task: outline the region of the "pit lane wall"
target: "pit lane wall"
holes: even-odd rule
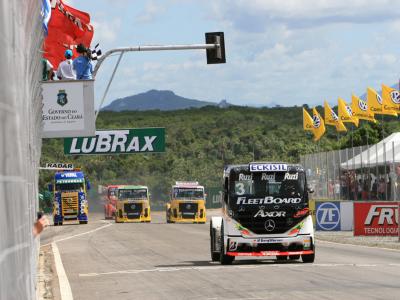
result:
[[[9,0],[0,2],[0,30],[1,52],[0,85],[0,205],[0,299],[35,299],[36,264],[38,253],[38,241],[32,236],[32,227],[36,219],[37,203],[38,168],[41,148],[41,101],[40,97],[41,59],[40,47],[43,37],[40,10],[41,1],[35,0]]]

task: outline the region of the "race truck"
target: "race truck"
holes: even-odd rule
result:
[[[90,188],[90,182],[85,177],[83,172],[78,169],[77,170],[59,171],[55,173],[53,183],[49,184],[49,191],[53,193],[54,196],[53,201],[53,221],[55,226],[62,225],[64,221],[73,220],[78,220],[80,224],[88,224],[88,207],[87,192]]]
[[[106,193],[104,201],[105,201],[104,208],[104,213],[105,219],[113,218],[115,215],[117,200],[118,189],[119,185],[108,185],[106,189]]]
[[[177,181],[175,185],[172,188],[170,196],[170,202],[166,206],[166,217],[167,223],[199,223],[204,224],[206,221],[206,215],[205,198],[204,187],[197,182],[187,182]]]
[[[278,260],[295,260],[301,258],[304,263],[313,263],[315,256],[315,245],[313,224],[308,205],[308,193],[313,191],[307,187],[306,175],[301,165],[291,165],[284,163],[258,163],[254,162],[246,165],[231,165],[226,167],[224,171],[222,216],[212,218],[210,224],[210,246],[212,261],[218,261],[222,264],[231,264],[237,256],[266,257],[274,256]]]
[[[149,195],[147,186],[126,185],[118,187],[117,200],[116,206],[115,221],[116,223],[129,222],[151,222],[151,216]]]

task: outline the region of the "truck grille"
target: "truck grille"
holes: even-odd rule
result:
[[[179,211],[182,215],[182,218],[186,218],[190,219],[195,218],[195,216],[198,211],[198,203],[179,203]]]
[[[74,216],[78,215],[78,195],[77,193],[74,195],[62,195],[62,214],[65,216]]]
[[[127,215],[128,219],[132,219],[139,218],[142,212],[142,208],[143,204],[141,203],[125,203],[124,206],[124,211]]]
[[[290,210],[286,210],[288,217],[278,217],[254,218],[256,211],[246,212],[237,212],[234,218],[244,227],[248,229],[256,234],[278,234],[283,233],[287,231],[298,223],[304,218],[295,219],[289,216],[293,216],[294,212]],[[270,226],[272,222],[274,226]]]

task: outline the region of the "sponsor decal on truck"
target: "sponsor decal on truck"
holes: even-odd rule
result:
[[[378,202],[362,203],[354,202],[354,235],[388,236],[397,236],[399,232],[398,224],[399,220],[399,202]]]

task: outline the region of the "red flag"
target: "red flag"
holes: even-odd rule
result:
[[[90,23],[90,15],[86,13],[64,4],[62,0],[52,0],[51,3],[52,10],[51,14],[51,18],[48,25],[48,35],[44,42],[44,57],[48,59],[56,70],[61,61],[65,60],[64,54],[66,49],[70,49],[74,51],[74,57],[77,57],[76,46],[81,43],[88,47],[90,47],[94,32],[93,26]]]

